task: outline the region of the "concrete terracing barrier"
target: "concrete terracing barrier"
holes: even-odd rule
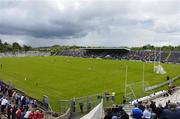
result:
[[[175,77],[170,80],[166,81],[156,85],[148,87],[143,90],[148,91],[164,86],[164,85],[168,85],[168,84],[173,82],[178,79],[180,79],[180,75],[179,75]]]

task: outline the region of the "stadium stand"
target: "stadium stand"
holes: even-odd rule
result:
[[[16,90],[14,90],[11,86],[7,85],[2,82],[0,82],[0,108],[1,106],[0,114],[0,118],[3,119],[43,119],[44,117],[44,113],[42,109],[38,107],[38,101],[25,95],[21,93]]]
[[[180,91],[179,87],[172,87],[167,90],[161,91],[160,91],[147,97],[147,96],[134,101],[133,102],[132,104],[126,104],[122,106],[114,105],[110,108],[105,108],[105,115],[104,119],[127,119],[131,118],[136,119],[179,119],[180,113]]]
[[[109,49],[105,48],[107,49],[101,48],[97,49],[93,48],[81,48],[83,49],[71,50],[65,50],[59,53],[58,55],[65,56],[81,57],[88,58],[118,58],[120,55],[121,57],[125,54],[122,53],[125,53],[130,50],[126,49],[120,48],[119,49],[111,48]]]
[[[167,60],[167,62],[178,63],[180,62],[180,52],[176,51],[172,51],[171,54]]]
[[[123,60],[133,60],[150,61],[157,61],[161,60],[161,62],[168,63],[180,63],[180,51],[156,51],[156,54],[155,52],[150,50],[138,51],[133,51],[129,49],[125,48],[81,48],[83,49],[69,50],[65,50],[59,53],[57,53],[57,55],[64,56],[82,57],[85,58],[102,58],[106,59]],[[161,55],[161,59],[160,57]]]

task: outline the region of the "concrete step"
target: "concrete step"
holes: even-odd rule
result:
[[[7,119],[7,115],[3,114],[0,114],[0,118],[3,119]]]

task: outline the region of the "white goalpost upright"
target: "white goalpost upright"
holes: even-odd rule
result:
[[[126,68],[125,81],[125,97],[127,93],[127,88],[126,90],[127,86],[127,72],[128,68],[126,64]]]
[[[125,78],[125,82],[124,86],[125,84],[124,95],[125,99],[129,99],[125,101],[131,100],[133,100],[137,99],[138,95],[139,94],[135,94],[138,92],[139,92],[139,91],[143,93],[147,93],[147,91],[145,91],[145,87],[150,85],[149,84],[148,82],[145,82],[145,63],[143,63],[142,66],[142,77],[141,81],[132,83],[130,84],[127,83],[128,77],[128,66],[126,66]]]
[[[155,73],[155,71],[156,59],[157,59],[156,54],[156,48],[155,46],[154,57],[154,67],[153,68]]]
[[[132,98],[128,96],[132,95],[134,99],[135,97],[136,99],[136,96],[133,89],[132,90],[131,84],[127,84],[128,76],[128,66],[126,65],[125,79],[125,88],[124,97],[127,99],[133,100],[129,98]],[[129,93],[127,93],[127,88],[130,89],[131,92]]]
[[[142,83],[143,86],[142,87],[144,92],[145,86],[144,82],[145,84],[144,74],[144,62],[143,64],[143,69],[142,74],[142,78],[143,82],[142,80],[143,85]]]

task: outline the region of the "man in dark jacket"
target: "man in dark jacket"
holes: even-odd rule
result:
[[[138,104],[138,108],[142,110],[143,113],[145,109],[145,107],[142,102],[141,100]]]
[[[156,109],[156,114],[158,119],[159,119],[162,114],[162,113],[164,109],[160,103]]]
[[[169,109],[164,109],[160,119],[179,119],[180,117],[180,109],[178,109],[176,108],[176,104],[174,103],[170,103],[169,105]]]

